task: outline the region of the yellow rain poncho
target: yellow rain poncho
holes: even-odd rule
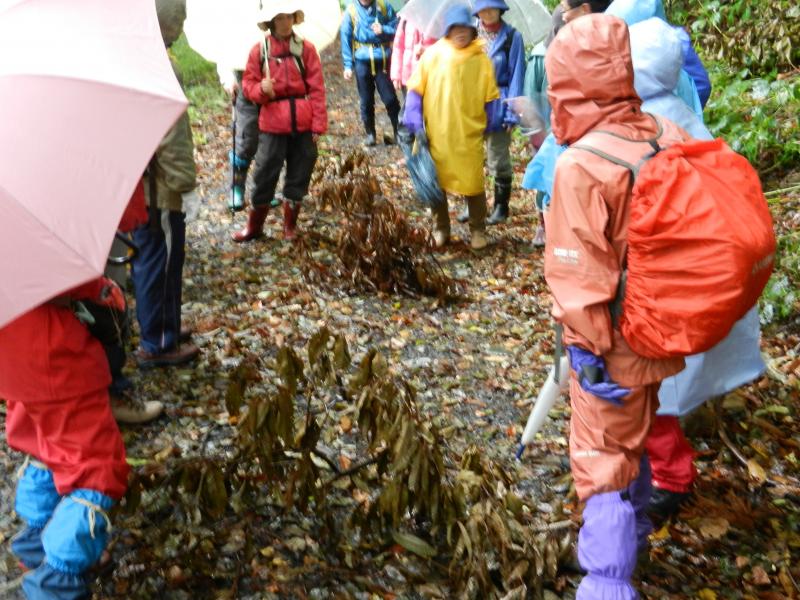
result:
[[[495,79],[493,66],[483,48],[483,42],[476,39],[465,48],[459,50],[445,37],[426,50],[408,82],[408,88],[423,96],[423,115],[432,157],[435,163],[441,187],[449,193],[473,197],[484,192],[483,166],[484,162],[484,131],[487,125],[485,104],[500,97]]]

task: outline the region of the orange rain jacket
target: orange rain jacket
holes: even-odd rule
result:
[[[588,151],[570,148],[557,160],[552,203],[546,218],[545,277],[554,298],[553,317],[564,326],[564,343],[576,345],[604,357],[609,373],[617,383],[633,389],[621,408],[586,393],[572,376],[570,389],[573,412],[571,422],[570,449],[573,474],[579,497],[585,500],[593,494],[623,489],[637,477],[645,440],[658,405],[657,392],[661,380],[682,370],[683,359],[654,360],[635,354],[612,323],[608,304],[614,300],[625,257],[629,205],[633,180],[630,171]],[[559,144],[574,144],[592,130],[603,130],[630,140],[644,141],[657,135],[659,129],[653,117],[640,111],[641,101],[635,92],[627,26],[619,18],[598,14],[578,18],[562,29],[549,48],[545,61],[549,90],[552,130]],[[668,145],[689,137],[679,127],[660,117],[663,128],[660,145]],[[614,156],[614,136],[595,136],[591,145]],[[597,137],[609,138],[598,148]]]

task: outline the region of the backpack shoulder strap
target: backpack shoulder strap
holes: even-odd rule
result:
[[[377,6],[377,11],[384,16],[387,16],[388,13],[386,4],[385,0],[376,0]]]
[[[508,35],[507,35],[503,45],[503,51],[506,56],[507,63],[511,64],[510,63],[510,54],[514,39],[514,37],[517,31],[512,25],[508,25],[509,29]]]
[[[354,32],[357,26],[359,18],[357,9],[355,5],[356,0],[352,0],[348,5],[348,9],[347,10],[349,15],[351,19]]]
[[[641,167],[651,158],[663,149],[658,142],[663,133],[663,125],[657,116],[651,114],[657,125],[657,131],[654,137],[643,140],[632,140],[613,132],[602,130],[594,130],[585,135],[570,147],[591,153],[627,169],[632,173],[634,180],[638,177]],[[614,143],[610,144],[620,152],[608,151],[609,144],[603,141],[603,136],[609,136]]]
[[[303,56],[304,42],[303,38],[296,34],[293,34],[290,43],[290,52],[302,77],[305,81],[306,72],[303,60]]]

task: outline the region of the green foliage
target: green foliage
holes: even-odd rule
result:
[[[201,113],[205,115],[222,110],[228,105],[228,98],[219,83],[215,65],[207,61],[193,50],[188,44],[185,35],[181,36],[169,50],[178,67],[185,93],[190,103],[189,113],[192,124],[201,121]]]
[[[735,69],[748,68],[755,76],[763,76],[776,69],[780,72],[794,70],[800,63],[800,8],[795,0],[777,0],[769,2],[754,2],[750,0],[711,0],[707,2],[696,0],[664,0],[665,8],[671,22],[685,26],[690,31],[696,48],[707,58],[715,58]]]
[[[780,174],[800,163],[800,128],[797,117],[797,112],[800,105],[800,77],[795,76],[782,79],[748,78],[749,72],[744,70],[734,74],[715,63],[709,70],[714,91],[705,111],[706,123],[714,135],[724,137],[734,150],[744,155],[759,171],[762,177],[774,172]]]

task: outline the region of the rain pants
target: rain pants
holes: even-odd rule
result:
[[[500,97],[496,83],[492,63],[484,51],[482,42],[476,39],[464,49],[458,49],[446,38],[442,38],[426,51],[408,83],[408,89],[423,97],[423,117],[433,159],[436,166],[441,187],[447,192],[458,195],[475,196],[484,193],[483,167],[485,158],[484,147],[484,135],[487,125],[486,105]]]
[[[630,171],[587,151],[570,147],[558,160],[550,209],[546,214],[545,277],[553,296],[553,317],[564,326],[564,341],[602,356],[611,379],[631,391],[620,407],[587,393],[571,371],[570,461],[578,497],[586,502],[578,544],[579,561],[587,572],[578,589],[577,600],[633,600],[638,597],[630,582],[639,548],[644,547],[650,526],[646,513],[651,479],[643,447],[658,404],[657,394],[660,381],[684,368],[684,359],[648,359],[633,352],[612,323],[609,306],[615,296],[625,257],[629,206],[632,188]],[[641,101],[634,90],[628,31],[622,19],[596,13],[576,20],[559,32],[545,58],[553,135],[559,144],[574,144],[592,130],[600,129],[629,140],[641,141],[643,156],[654,137],[665,146],[688,138],[684,131],[665,119],[660,128],[654,119],[640,110]],[[618,156],[613,135],[599,149]]]

